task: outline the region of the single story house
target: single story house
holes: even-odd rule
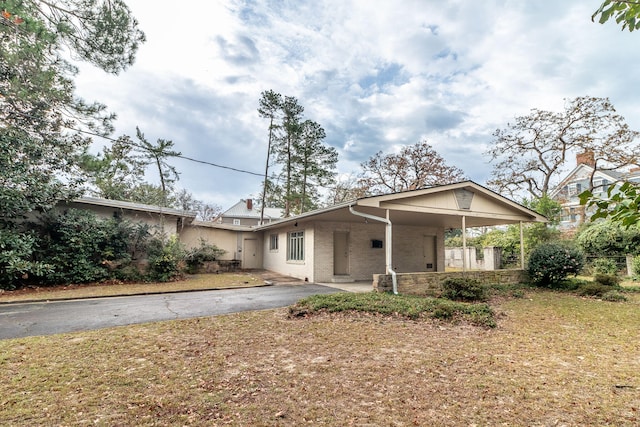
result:
[[[471,181],[358,199],[253,228],[256,234],[255,243],[249,243],[249,247],[261,241],[263,246],[256,256],[262,260],[261,265],[265,269],[314,282],[332,282],[370,280],[374,274],[392,274],[406,272],[442,272],[445,268],[444,234],[446,229],[461,229],[466,242],[465,228],[534,222],[547,222],[545,217],[490,190]]]
[[[163,233],[167,236],[177,235],[179,238],[184,229],[194,221],[197,214],[193,212],[164,207],[131,202],[99,198],[91,197],[81,197],[68,202],[62,202],[58,205],[58,209],[66,209],[71,208],[75,209],[88,210],[103,218],[120,218],[135,222],[140,222],[149,225],[154,231]]]
[[[202,239],[226,251],[221,260],[232,261],[244,269],[265,269],[312,282],[345,282],[371,280],[374,274],[445,272],[444,234],[446,229],[463,229],[463,242],[466,242],[466,228],[547,221],[543,216],[488,189],[471,181],[457,183],[416,190],[357,199],[266,224],[249,226],[196,221],[194,213],[127,202],[87,198],[78,199],[67,206],[93,210],[104,216],[121,215],[128,219],[140,220],[164,229],[166,233],[176,234],[187,247],[197,247]]]

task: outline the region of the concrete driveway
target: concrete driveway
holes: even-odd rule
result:
[[[159,321],[218,315],[246,311],[268,309],[288,306],[307,296],[339,292],[345,289],[313,284],[296,284],[249,288],[137,296],[88,299],[52,302],[0,304],[0,339],[45,335]]]

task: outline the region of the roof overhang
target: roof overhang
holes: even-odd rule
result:
[[[71,203],[104,207],[126,210],[143,212],[155,214],[176,216],[177,217],[188,218],[192,220],[196,218],[197,213],[192,211],[187,211],[165,207],[117,200],[88,197],[81,197],[72,200]]]
[[[339,204],[331,207],[310,212],[283,220],[257,227],[256,230],[275,228],[292,223],[302,223],[312,221],[363,222],[363,218],[352,214],[349,210],[350,206],[356,211],[379,217],[386,217],[387,211],[391,222],[395,225],[427,225],[448,228],[461,228],[463,216],[467,227],[495,226],[525,222],[548,222],[544,216],[471,181],[463,182],[424,189],[363,198]]]

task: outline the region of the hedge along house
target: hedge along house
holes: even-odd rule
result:
[[[466,245],[466,228],[546,221],[543,216],[471,181],[459,183],[404,192],[358,199],[254,228],[256,232],[262,232],[262,247],[263,268],[313,282],[343,282],[371,280],[374,274],[391,274],[395,280],[395,273],[444,272],[445,264],[444,234],[447,229],[463,229],[463,245]],[[524,268],[524,252],[521,261]]]
[[[95,213],[99,218],[119,218],[136,223],[143,223],[149,226],[152,232],[165,234],[167,237],[174,236],[180,237],[186,226],[190,225],[196,218],[197,213],[159,206],[123,201],[90,197],[81,197],[68,202],[60,202],[56,208],[63,210],[71,208],[90,211]]]

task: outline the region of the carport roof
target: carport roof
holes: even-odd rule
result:
[[[309,212],[261,226],[255,228],[261,230],[277,228],[290,223],[302,223],[312,221],[363,222],[363,218],[350,213],[349,206],[359,212],[385,218],[388,210],[390,221],[395,225],[429,225],[447,228],[461,228],[462,218],[465,218],[466,227],[492,226],[526,222],[547,222],[546,218],[540,214],[506,198],[472,181],[465,181],[457,183],[404,192],[362,198],[338,204],[330,207]]]

